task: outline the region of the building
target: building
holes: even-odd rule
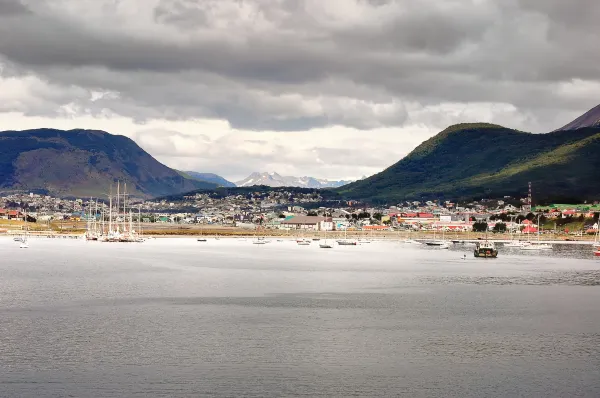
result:
[[[284,220],[281,223],[281,227],[289,229],[303,229],[321,231],[330,231],[334,230],[334,224],[332,218],[328,217],[312,216],[295,216]]]

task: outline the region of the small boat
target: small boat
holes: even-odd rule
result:
[[[439,240],[433,240],[435,241],[424,242],[429,246],[441,247],[444,246],[449,246],[447,241]]]
[[[207,242],[207,239],[205,238],[198,238],[197,241],[200,242]]]
[[[16,242],[21,242],[24,240],[20,237],[15,237],[13,240]]]
[[[314,238],[311,240],[316,241],[320,241],[320,238],[316,237],[318,238]]]
[[[526,242],[521,246],[521,250],[552,250],[553,246],[549,244],[536,243]]]
[[[494,242],[488,241],[487,240],[482,242],[477,242],[474,252],[474,257],[479,258],[496,258],[498,254],[498,251],[495,246]]]
[[[311,244],[311,240],[307,239],[298,239],[297,242],[297,244],[303,246],[307,246]]]
[[[524,244],[525,243],[517,240],[513,240],[507,243],[504,243],[504,247],[513,248],[521,248]]]
[[[342,239],[337,241],[338,245],[345,246],[355,246],[358,244],[357,241],[349,239]]]
[[[539,216],[538,218],[538,222],[537,227],[538,225],[537,236],[537,243],[532,243],[531,241],[527,242],[524,242],[522,246],[521,245],[521,250],[552,250],[553,246],[549,244],[546,244],[540,243],[540,233]]]
[[[416,244],[420,245],[422,243],[412,239],[406,239],[402,241],[402,243],[409,244],[413,244],[417,245]]]
[[[20,248],[24,249],[25,248],[29,248],[28,244],[26,243],[28,242],[22,242],[19,247]]]
[[[333,246],[329,241],[325,240],[321,242],[320,241],[319,246],[320,248],[329,249],[333,248]]]

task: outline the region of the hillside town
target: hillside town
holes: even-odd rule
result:
[[[179,225],[190,225],[194,224],[255,229],[338,231],[351,230],[384,230],[461,232],[478,231],[524,233],[551,232],[561,232],[573,234],[594,234],[597,230],[600,207],[597,203],[573,205],[558,204],[542,207],[530,207],[528,198],[516,199],[506,197],[501,200],[483,200],[464,203],[425,201],[404,202],[390,207],[375,207],[352,201],[327,202],[319,193],[299,193],[283,189],[276,192],[253,192],[248,194],[222,195],[211,193],[196,193],[176,201],[159,200],[137,201],[132,200],[128,205],[136,222]],[[108,203],[100,200],[67,199],[30,193],[26,194],[13,194],[0,197],[0,220],[27,220],[31,222],[81,221],[98,220],[107,213]]]

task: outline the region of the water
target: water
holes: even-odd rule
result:
[[[28,250],[20,250],[17,243],[2,239],[0,245],[3,255],[0,265],[0,396],[82,397],[162,396],[166,397],[221,396],[275,397],[296,395],[333,396],[480,397],[484,396],[563,397],[599,397],[600,389],[600,262],[590,257],[590,248],[566,245],[546,254],[501,250],[498,260],[473,259],[471,246],[446,251],[381,242],[355,247],[337,247],[327,250],[280,241],[262,245],[224,240],[201,243],[191,239],[152,240],[143,244],[110,244],[93,242],[32,239]]]

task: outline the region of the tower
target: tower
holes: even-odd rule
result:
[[[532,211],[532,184],[530,181],[528,184],[528,188],[527,207],[526,211]]]

